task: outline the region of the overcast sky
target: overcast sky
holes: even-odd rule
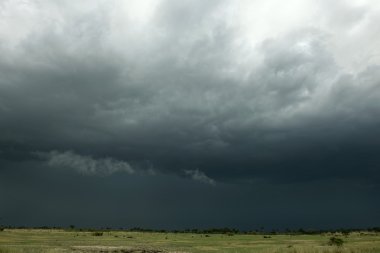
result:
[[[233,227],[244,229],[271,228],[300,228],[372,227],[380,224],[380,1],[371,0],[288,0],[226,1],[222,0],[94,1],[2,0],[0,7],[0,223],[7,225],[29,226],[60,225],[164,228]]]

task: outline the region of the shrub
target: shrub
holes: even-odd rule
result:
[[[92,235],[95,236],[103,236],[103,232],[93,232]]]
[[[329,240],[328,244],[331,246],[338,246],[338,247],[342,246],[344,241],[342,239],[335,237],[331,237]]]

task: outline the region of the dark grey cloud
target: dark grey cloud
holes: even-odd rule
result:
[[[368,211],[372,193],[378,191],[380,176],[379,165],[380,88],[378,36],[372,32],[377,26],[379,8],[376,3],[365,2],[348,4],[341,1],[325,12],[326,2],[305,1],[301,3],[294,0],[286,12],[278,13],[262,1],[236,3],[229,1],[187,1],[183,2],[161,1],[132,2],[128,4],[104,1],[78,3],[34,1],[26,3],[7,1],[1,4],[0,44],[0,167],[8,190],[14,189],[12,178],[18,175],[21,181],[27,179],[26,170],[17,168],[34,164],[28,172],[53,174],[68,170],[68,178],[100,188],[105,181],[120,183],[115,175],[137,179],[141,184],[139,190],[169,180],[177,190],[182,181],[194,187],[214,188],[216,198],[227,191],[242,191],[240,198],[246,201],[253,190],[243,190],[259,182],[263,192],[287,186],[291,188],[285,195],[288,200],[300,186],[313,191],[307,184],[330,187],[335,184],[361,191],[347,206],[364,197]],[[69,169],[92,174],[109,175],[100,179],[87,179]],[[191,203],[197,203],[194,196],[189,196]],[[63,190],[56,193],[65,200]],[[301,10],[310,11],[306,16]],[[107,189],[109,195],[115,189]],[[143,196],[152,201],[152,196]]]
[[[219,183],[214,187],[190,179],[159,175],[152,177],[119,173],[104,177],[95,177],[78,174],[70,170],[53,171],[49,168],[28,162],[0,171],[0,200],[7,205],[1,205],[2,223],[22,226],[59,225],[73,225],[87,227],[132,227],[136,226],[154,228],[204,228],[228,226],[246,229],[258,229],[263,225],[266,229],[279,228],[324,228],[373,226],[379,218],[377,195],[378,189],[357,185],[354,181],[329,181],[297,184],[292,186],[270,184],[257,180],[248,185],[228,185]]]

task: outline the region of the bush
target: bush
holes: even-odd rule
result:
[[[103,232],[93,232],[92,235],[95,236],[103,236]]]
[[[329,240],[328,244],[331,246],[337,246],[339,247],[343,245],[344,241],[342,239],[335,237],[331,237]]]

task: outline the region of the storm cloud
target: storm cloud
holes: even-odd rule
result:
[[[372,1],[274,1],[166,1],[81,1],[77,3],[69,1],[3,1],[0,6],[0,170],[5,181],[11,170],[19,171],[19,178],[25,177],[22,167],[32,163],[35,171],[57,168],[77,170],[83,174],[108,175],[109,180],[116,183],[113,173],[136,178],[149,188],[145,181],[189,180],[223,192],[223,187],[249,187],[260,182],[265,193],[287,184],[293,191],[300,185],[356,185],[359,196],[369,196],[368,191],[379,191],[380,169],[380,46],[380,5]],[[137,171],[151,171],[152,177],[132,175]],[[377,205],[369,209],[374,211],[380,209]]]

